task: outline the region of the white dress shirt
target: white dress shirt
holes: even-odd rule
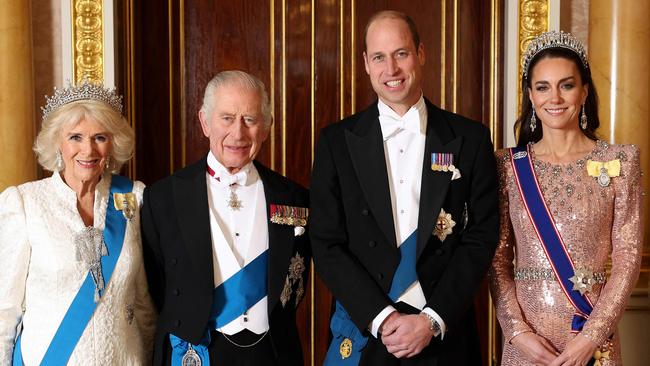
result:
[[[256,169],[252,162],[243,167],[238,173],[231,175],[223,165],[210,152],[207,159],[208,165],[214,172],[214,177],[206,173],[208,192],[208,200],[210,211],[210,225],[213,249],[214,284],[215,288],[246,266],[267,249],[269,245],[266,208],[266,201],[262,182]],[[267,303],[266,296],[242,315],[217,330],[228,335],[234,334],[246,329],[260,335],[269,329]],[[243,206],[237,210],[228,206],[232,189]]]
[[[422,171],[425,146],[427,122],[427,108],[422,96],[417,103],[413,106],[401,117],[381,100],[378,101],[379,118],[384,144],[385,159],[388,175],[392,212],[397,243],[398,247],[417,229]],[[426,299],[419,281],[415,281],[397,300],[408,304],[432,316],[439,324],[441,328],[441,337],[445,331],[444,320],[431,308],[425,307]],[[370,330],[373,336],[377,337],[379,328],[385,319],[396,310],[393,306],[387,306],[371,321]]]

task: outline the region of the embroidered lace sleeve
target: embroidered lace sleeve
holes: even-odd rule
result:
[[[509,213],[508,185],[511,178],[510,157],[508,150],[501,150],[496,153],[497,166],[499,178],[499,201],[500,223],[499,240],[489,273],[490,291],[497,313],[497,317],[502,328],[505,340],[508,344],[517,334],[533,331],[525,321],[517,299],[514,278],[514,250],[515,240]]]
[[[29,264],[30,250],[27,238],[26,229],[25,214],[21,195],[16,187],[10,187],[0,194],[0,269],[0,317],[0,364],[5,365],[11,364],[15,337],[21,321],[26,279]]]
[[[150,296],[145,271],[144,265],[141,264],[136,276],[136,295],[134,312],[135,318],[138,324],[142,338],[145,358],[145,364],[149,364],[152,362],[151,357],[153,353],[156,316],[157,316],[154,305]],[[142,206],[142,201],[144,186],[143,182],[135,181],[133,191],[136,196],[138,204],[138,215],[140,212],[139,210]],[[141,240],[141,236],[138,236],[138,247],[142,248]]]
[[[157,315],[148,290],[147,281],[143,265],[141,268],[136,277],[137,285],[136,283],[135,317],[141,333],[145,358],[145,364],[149,364],[152,362],[151,357],[153,355],[154,339],[156,317]]]
[[[639,273],[642,252],[643,234],[641,216],[642,195],[640,161],[640,152],[637,146],[622,146],[616,157],[621,161],[621,176],[611,179],[615,189],[614,215],[611,233],[612,247],[611,257],[612,261],[611,275],[600,294],[589,319],[586,323],[581,334],[600,345],[615,331],[616,326],[624,311],[628,299],[636,283]]]

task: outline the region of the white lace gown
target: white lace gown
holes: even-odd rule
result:
[[[76,259],[74,235],[84,229],[84,224],[78,212],[75,192],[55,173],[52,177],[6,189],[0,196],[0,365],[11,365],[16,333],[22,328],[22,354],[25,365],[39,365],[60,323],[88,273],[87,264]],[[127,222],[123,248],[110,281],[106,283],[106,289],[69,360],[68,365],[141,365],[150,363],[155,323],[155,313],[148,291],[142,257],[139,211],[132,220]],[[102,179],[95,190],[94,228],[104,230],[111,176],[107,174]],[[144,184],[135,181],[133,190],[140,206]]]

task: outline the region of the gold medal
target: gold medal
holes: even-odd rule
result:
[[[453,166],[454,158],[453,153],[431,153],[431,170],[436,171],[448,172],[451,171],[450,166]]]
[[[348,338],[344,338],[340,345],[339,350],[342,359],[346,359],[347,358],[351,355],[352,349],[352,341]]]
[[[270,222],[283,225],[297,226],[302,227],[306,226],[309,213],[309,208],[280,205],[270,204]]]

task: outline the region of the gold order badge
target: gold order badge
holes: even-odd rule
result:
[[[346,359],[347,358],[351,355],[352,349],[352,341],[348,338],[344,338],[340,345],[339,351],[342,358],[342,359]]]

